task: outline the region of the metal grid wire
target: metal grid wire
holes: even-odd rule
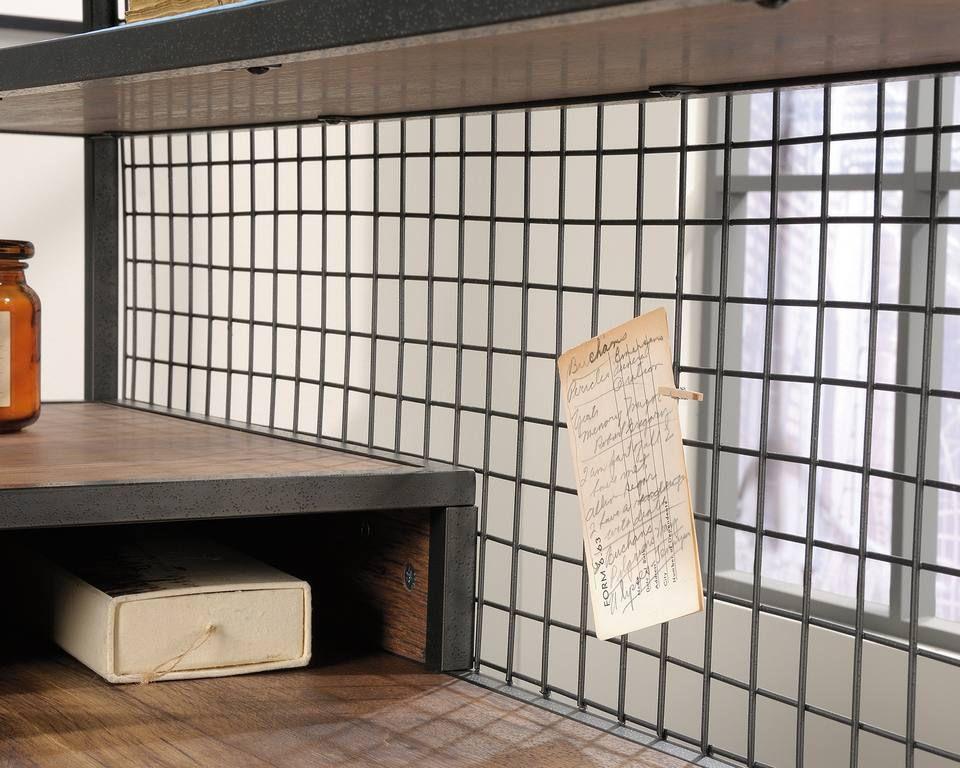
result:
[[[960,277],[953,232],[951,134],[960,133],[943,101],[954,79],[938,77],[920,83],[933,104],[891,127],[887,96],[904,82],[868,83],[872,118],[854,130],[835,125],[844,87],[454,116],[122,139],[124,271],[123,392],[128,399],[471,466],[478,470],[479,529],[475,671],[691,748],[694,753],[752,765],[857,765],[881,753],[906,766],[960,763],[957,745],[930,737],[930,681],[960,670],[949,624],[926,621],[927,580],[960,578],[960,567],[936,556],[937,512],[960,493],[941,425],[960,399],[955,375],[939,371],[960,311],[942,288]],[[705,614],[604,643],[592,631],[573,483],[554,361],[557,353],[615,323],[658,306],[667,307],[674,327],[674,367],[680,383],[706,392],[706,402],[683,413],[705,577]],[[823,456],[827,392],[855,392],[861,439],[854,461]],[[834,252],[829,233],[847,226],[866,228],[863,296],[833,297],[828,276],[849,254]],[[826,473],[842,473],[858,486],[846,543],[823,537],[818,520]],[[810,370],[783,370],[777,363],[781,315],[803,312],[813,328]],[[849,376],[825,367],[825,350],[848,329],[830,325],[836,314],[865,319],[865,357]],[[808,394],[801,420],[807,450],[783,450],[769,438],[787,411],[777,404],[779,388],[796,384]],[[910,401],[892,409],[896,443],[913,446],[898,467],[872,462],[878,398]],[[871,545],[872,488],[883,482],[900,488],[892,517],[902,536],[886,548]],[[833,602],[815,587],[818,558],[827,552],[854,563],[854,594]],[[812,291],[792,293],[777,276],[787,272],[785,231],[813,232],[799,256],[814,273]],[[777,544],[798,547],[800,576],[793,592],[769,587],[764,557]],[[914,243],[891,268],[920,277],[894,297],[885,294],[883,232],[891,229]],[[791,531],[771,524],[784,465],[804,473],[805,496],[793,507]],[[866,599],[872,564],[888,569],[893,620],[876,619]],[[846,671],[814,695],[826,638],[844,641]],[[889,190],[910,177],[922,194],[923,210],[886,210]],[[785,125],[785,106],[818,99],[817,129],[797,132]],[[756,495],[724,496],[731,461],[751,463]],[[884,317],[896,317],[898,376],[880,381],[877,358],[889,352]],[[725,537],[737,536],[750,560],[736,581],[723,566]],[[752,238],[763,266],[759,292],[745,290],[744,239]],[[855,143],[868,148],[866,170],[840,175],[833,159]],[[867,710],[877,696],[900,700],[898,716],[870,721]],[[793,651],[766,642],[775,622],[796,629]],[[863,192],[868,200],[860,213],[836,213],[836,196]],[[878,690],[871,654],[901,675]],[[785,663],[794,674],[791,684],[766,683],[767,672]],[[887,152],[900,145],[911,166],[888,172]],[[732,641],[720,618],[732,611],[746,619]],[[767,730],[788,745],[779,758],[760,743]],[[798,149],[814,153],[802,173],[787,170]],[[742,665],[720,663],[730,644],[742,650]],[[919,145],[929,149],[926,171],[911,161]],[[759,317],[759,335],[745,332],[744,313]],[[760,350],[753,370],[744,364],[749,346]],[[841,744],[826,760],[816,744]],[[731,432],[724,413],[740,413]]]

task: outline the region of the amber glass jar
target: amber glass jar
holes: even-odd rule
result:
[[[40,301],[37,295],[26,283],[24,272],[27,266],[24,262],[35,254],[31,242],[0,240],[0,433],[17,431],[35,422],[40,414]]]

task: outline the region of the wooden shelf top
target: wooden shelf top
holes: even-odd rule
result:
[[[737,0],[518,0],[508,3],[459,0],[263,0],[0,50],[0,130],[73,134],[128,133],[297,122],[483,108],[642,93],[678,86],[694,89],[795,79],[846,78],[916,67],[948,67],[960,61],[960,37],[955,34],[957,5],[951,0],[795,0],[776,10]]]
[[[334,449],[327,443],[312,445],[229,427],[229,423],[212,424],[119,405],[78,403],[45,405],[38,423],[22,432],[0,436],[0,528],[13,528],[339,511],[460,506],[473,504],[474,472],[445,465],[418,463],[392,454]]]
[[[350,768],[386,766],[490,768],[631,766],[635,768],[681,768],[689,763],[556,714],[445,675],[426,673],[419,664],[385,655],[323,667],[217,679],[157,683],[145,686],[110,686],[73,660],[60,656],[37,660],[0,662],[0,706],[0,755],[5,765],[96,765],[108,768],[144,765],[267,768],[332,765]]]

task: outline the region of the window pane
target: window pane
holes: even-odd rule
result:
[[[855,548],[859,546],[860,518],[870,314],[867,309],[832,307],[824,312],[822,376],[849,379],[849,385],[821,387],[817,459],[849,464],[850,470],[819,468],[813,507],[816,539]],[[782,225],[778,228],[775,297],[788,305],[775,307],[771,370],[774,375],[809,377],[814,374],[817,309],[803,304],[817,297],[819,282],[819,225]],[[873,227],[869,224],[830,224],[827,255],[826,300],[839,302],[869,302],[872,277]],[[831,159],[831,215],[872,213],[875,139],[834,143]],[[812,385],[772,381],[768,420],[768,447],[778,455],[809,456]],[[823,144],[815,141],[781,147],[779,216],[818,216]],[[808,467],[768,462],[764,504],[766,528],[802,534],[805,530]],[[876,85],[835,88],[831,130],[835,132],[873,130],[876,125]],[[813,589],[850,597],[857,595],[857,557],[816,547],[813,565]],[[822,91],[784,93],[781,100],[781,136],[817,136],[822,131]],[[745,321],[731,326],[739,332],[729,364],[746,371],[763,371],[766,306],[756,305],[743,313]],[[892,484],[877,478],[870,487],[866,549],[873,552],[891,552],[894,502]],[[765,297],[769,256],[767,237],[743,238],[742,274],[732,274],[747,296]],[[804,548],[775,540],[764,543],[763,577],[796,585],[802,584]],[[873,466],[893,466],[896,436],[890,433],[897,421],[896,397],[877,397],[874,402],[874,423],[889,425],[891,429],[875,436]],[[894,267],[880,270],[879,287],[882,300],[897,302],[900,294],[900,227],[881,237],[881,262]],[[756,502],[757,458],[737,456],[740,522],[752,523]],[[866,569],[865,596],[868,601],[887,604],[890,592],[890,567],[885,563],[869,559]],[[754,403],[739,401],[737,445],[756,446],[759,440],[760,414]],[[877,378],[894,381],[897,362],[897,323],[885,323],[887,353],[877,355]],[[753,536],[736,536],[735,561],[737,569],[750,570],[753,560]],[[906,114],[906,88],[886,90],[885,109],[888,117]],[[771,120],[770,103],[757,101],[750,122],[758,128]],[[745,164],[747,174],[761,175],[760,165]],[[903,166],[903,151],[893,152],[893,165]],[[748,197],[748,215],[765,215],[759,206],[751,210]]]
[[[940,408],[939,441],[939,477],[942,482],[960,485],[960,400],[943,398]],[[960,493],[942,490],[938,492],[937,563],[960,569]],[[946,316],[944,322],[942,365],[942,385],[953,392],[960,388],[960,316]],[[960,622],[960,578],[938,574],[936,584],[935,616]],[[947,271],[944,278],[944,306],[960,306],[960,259],[947,259]]]

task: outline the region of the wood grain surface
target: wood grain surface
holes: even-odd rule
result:
[[[429,510],[418,513],[384,513],[370,517],[374,535],[363,538],[370,544],[355,548],[341,567],[352,579],[358,595],[378,608],[381,628],[380,648],[408,659],[424,662],[426,649],[429,570],[430,518]],[[414,579],[408,589],[405,579],[405,571],[409,565]],[[435,595],[434,599],[443,600],[443,595]]]
[[[306,544],[299,553],[293,553],[301,564],[298,569],[313,584],[315,604],[314,652],[317,659],[355,655],[358,649],[385,650],[411,660],[423,662],[426,654],[429,570],[430,514],[428,510],[394,513],[329,515],[318,521],[319,536],[303,536],[300,540]],[[409,564],[414,576],[412,588],[407,588],[403,574]],[[288,549],[294,537],[280,535],[281,547]],[[331,619],[342,629],[330,631]],[[303,570],[311,561],[317,568]],[[271,562],[284,555],[278,551]],[[433,598],[443,600],[442,594]]]
[[[312,52],[0,93],[0,129],[71,133],[132,132],[315,120],[320,116],[368,116],[638,92],[655,86],[745,83],[775,79],[819,77],[876,70],[960,62],[960,37],[956,33],[956,3],[952,0],[797,0],[775,11],[733,0],[665,0],[408,38],[370,42]],[[246,67],[282,64],[262,75],[251,75]]]
[[[355,454],[309,446],[245,432],[103,404],[75,403],[45,405],[38,423],[19,433],[0,435],[0,489],[110,483],[245,478],[271,476],[290,477],[337,473],[384,473],[410,471],[410,467]]]
[[[444,675],[425,673],[420,665],[383,655],[330,666],[229,678],[158,683],[146,686],[110,686],[74,661],[62,656],[0,663],[0,765],[12,768],[43,766],[113,768],[203,766],[207,768],[315,768],[319,766],[419,768],[596,768],[680,768],[687,763],[558,715]]]

